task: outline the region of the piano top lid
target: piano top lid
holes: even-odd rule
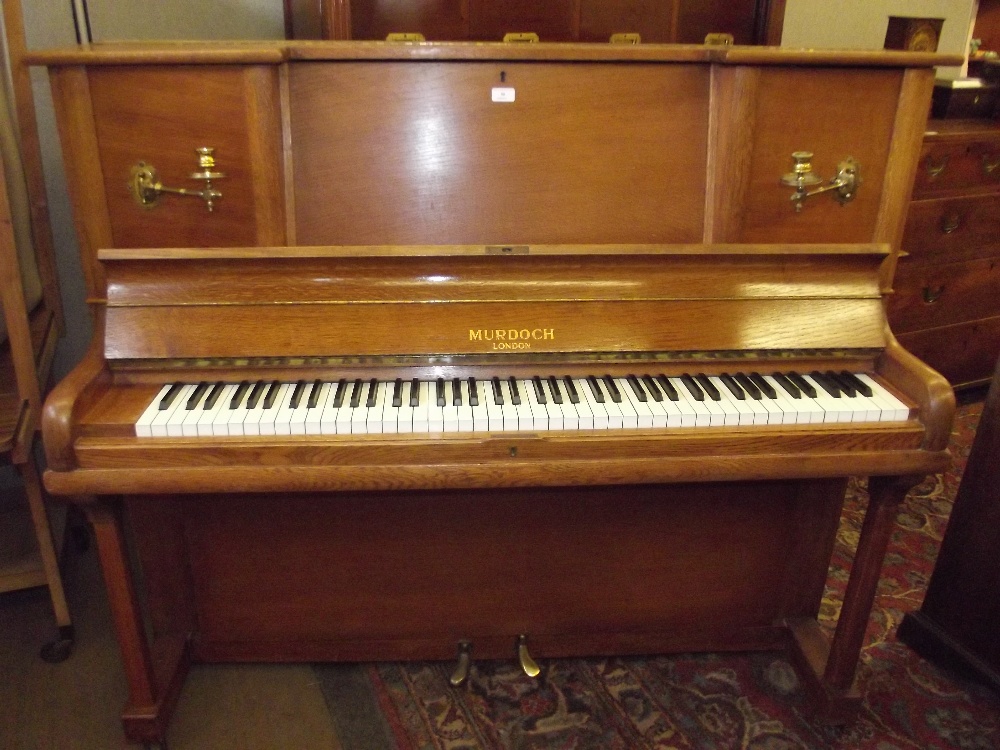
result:
[[[100,253],[107,272],[105,356],[110,360],[217,357],[449,356],[500,353],[728,351],[843,349],[879,350],[887,343],[878,269],[889,254],[884,246],[706,246],[651,246],[530,247],[527,253],[488,256],[484,247],[323,248],[110,250]]]
[[[26,56],[27,64],[51,66],[74,65],[276,64],[294,60],[315,61],[327,60],[502,61],[709,63],[739,65],[847,66],[920,68],[961,64],[963,59],[960,55],[886,50],[823,50],[749,46],[658,44],[549,43],[520,44],[493,42],[418,42],[277,40],[237,42],[112,42],[29,52]]]

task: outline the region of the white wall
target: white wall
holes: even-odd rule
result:
[[[879,49],[883,47],[889,16],[945,18],[937,51],[944,53],[965,54],[976,0],[787,0],[781,46],[796,48],[841,49]],[[953,78],[958,76],[961,68],[939,68],[939,76]]]

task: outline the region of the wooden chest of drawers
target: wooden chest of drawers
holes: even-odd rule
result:
[[[925,138],[902,243],[906,255],[899,263],[888,314],[894,331],[905,347],[947,377],[956,388],[987,382],[1000,352],[1000,121],[930,120]]]

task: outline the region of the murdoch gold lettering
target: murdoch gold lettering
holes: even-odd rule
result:
[[[525,342],[543,340],[555,340],[554,328],[511,329],[469,329],[469,341],[486,342]],[[523,346],[498,345],[494,343],[494,349],[530,348],[530,343]]]

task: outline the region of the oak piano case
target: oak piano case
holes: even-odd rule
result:
[[[294,43],[290,44],[94,48],[36,55],[50,67],[96,325],[90,352],[47,401],[44,424],[50,489],[83,503],[94,523],[130,688],[123,724],[132,740],[162,739],[189,661],[439,659],[518,658],[529,673],[536,660],[573,655],[788,647],[820,712],[844,720],[857,705],[854,673],[895,508],[914,481],[944,466],[953,399],[948,383],[901,348],[887,327],[884,310],[938,56],[903,53],[817,53],[684,46]],[[243,381],[290,414],[313,394],[337,414],[288,420],[240,421],[233,432],[166,423],[157,406],[174,382],[188,384],[172,408],[200,407],[217,382],[230,400]],[[872,498],[836,635],[828,642],[816,621],[848,474],[867,474]],[[792,374],[843,386],[811,412],[783,384]],[[143,567],[141,596],[125,548],[125,514]],[[463,421],[474,391],[500,415]],[[438,398],[455,418],[413,415]],[[201,79],[213,98],[177,97]],[[568,411],[574,395],[604,417]],[[567,412],[524,413],[553,406],[558,392]],[[809,97],[812,115],[789,125]]]

